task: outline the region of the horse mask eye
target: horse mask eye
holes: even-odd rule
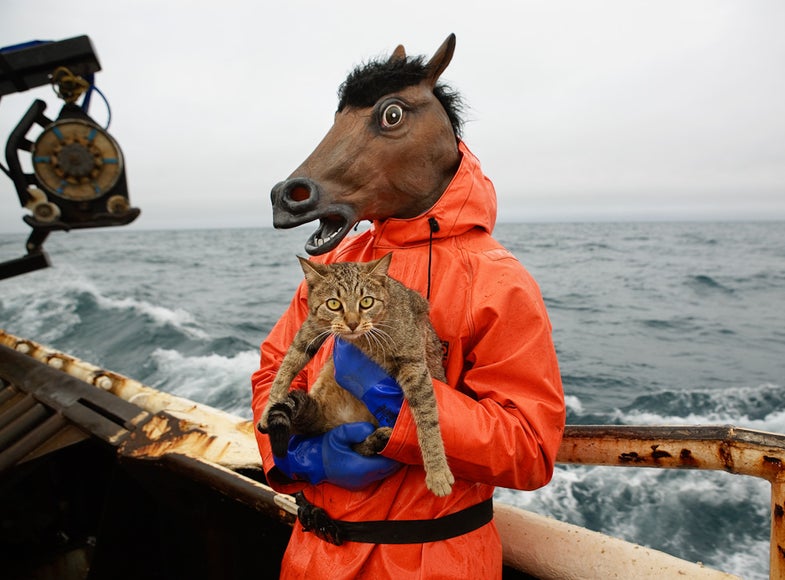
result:
[[[403,108],[398,104],[394,103],[389,105],[388,105],[383,109],[381,117],[381,124],[383,129],[390,129],[400,124],[403,118]]]

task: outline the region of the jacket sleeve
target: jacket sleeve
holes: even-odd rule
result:
[[[557,359],[551,336],[551,327],[538,286],[518,262],[507,259],[476,271],[468,304],[470,333],[458,350],[451,345],[447,364],[449,384],[434,380],[441,429],[449,464],[455,477],[510,488],[531,490],[545,485],[552,477],[556,455],[562,438],[565,420],[565,405]],[[405,403],[383,455],[404,463],[422,464],[412,414]],[[455,372],[450,360],[454,355],[463,358],[462,370]]]
[[[288,309],[275,325],[261,346],[261,355],[260,368],[251,376],[252,388],[252,397],[253,425],[257,424],[266,406],[269,396],[269,391],[283,358],[297,331],[307,316],[307,296],[305,286],[301,283]],[[264,471],[269,484],[278,491],[286,493],[293,493],[303,488],[305,484],[292,481],[275,467],[269,437],[254,429],[256,439],[260,452]],[[306,382],[305,378],[306,369],[294,380],[292,388],[305,388]]]

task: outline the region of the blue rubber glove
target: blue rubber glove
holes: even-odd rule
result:
[[[390,427],[394,426],[403,403],[403,391],[396,381],[391,377],[377,364],[351,343],[340,339],[336,337],[333,354],[333,360],[335,368],[335,378],[338,384],[364,403],[377,420],[380,426]]]
[[[287,455],[283,457],[274,457],[275,465],[290,479],[307,481],[314,485],[326,481],[350,490],[359,490],[374,482],[389,476],[401,467],[400,462],[378,455],[368,457],[361,455],[352,449],[351,445],[362,441],[376,429],[371,423],[359,422],[341,425],[319,436],[309,437],[298,435],[292,436],[289,443]]]

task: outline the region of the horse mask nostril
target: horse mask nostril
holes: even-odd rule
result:
[[[318,204],[320,196],[318,185],[309,179],[305,178],[294,178],[282,183],[281,190],[281,201],[290,211],[301,212],[310,209]]]
[[[300,216],[315,209],[318,205],[321,196],[318,184],[306,178],[295,178],[277,183],[271,191],[271,199],[274,211],[274,215],[278,215],[279,223],[287,222],[286,216]]]
[[[288,191],[288,197],[293,201],[297,202],[301,202],[307,200],[311,195],[311,189],[301,184],[297,184]]]

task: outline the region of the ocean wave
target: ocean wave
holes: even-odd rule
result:
[[[668,553],[692,562],[701,561],[710,566],[754,580],[767,578],[768,550],[768,507],[769,488],[767,482],[751,478],[742,478],[721,472],[707,472],[643,469],[619,467],[558,465],[551,482],[545,487],[532,492],[498,489],[495,495],[496,499],[528,510]],[[738,552],[741,545],[750,557],[727,557]]]
[[[151,385],[170,393],[213,406],[248,419],[251,418],[250,404],[251,396],[250,376],[259,367],[259,352],[255,350],[239,352],[232,356],[225,356],[214,354],[191,356],[185,355],[175,350],[159,348],[153,351],[151,357],[155,370],[148,380]]]
[[[160,326],[169,326],[181,331],[185,334],[194,338],[207,339],[209,334],[198,328],[198,323],[189,312],[181,308],[173,309],[128,297],[120,298],[112,298],[99,294],[93,294],[96,303],[101,309],[125,311],[129,310],[146,317],[154,324]]]
[[[203,340],[209,338],[191,314],[183,308],[172,308],[127,296],[115,297],[99,289],[96,283],[78,271],[66,267],[61,270],[52,270],[39,277],[32,276],[26,279],[27,284],[20,284],[18,279],[4,286],[4,294],[0,303],[0,318],[7,329],[45,342],[56,343],[59,339],[74,333],[86,333],[108,334],[114,329],[131,324],[139,334],[149,334],[149,328],[168,328],[190,339]],[[148,324],[148,331],[143,330]]]
[[[565,395],[565,404],[568,412],[577,415],[582,415],[584,411],[582,403],[578,396],[570,395]]]
[[[785,386],[767,383],[756,386],[748,386],[715,390],[667,391],[639,396],[629,406],[612,411],[611,418],[617,421],[628,424],[732,424],[738,427],[774,432],[785,433]]]
[[[593,313],[598,314],[604,312],[604,308],[592,304],[591,297],[573,293],[560,298],[556,298],[547,294],[544,298],[546,305],[549,310],[554,310],[570,311],[586,313]]]
[[[689,316],[675,316],[667,319],[661,318],[642,319],[638,322],[648,329],[657,330],[674,331],[683,333],[686,332],[698,332],[702,327],[703,321],[695,317]]]
[[[689,276],[686,281],[686,285],[700,294],[708,292],[718,292],[729,295],[735,292],[733,289],[719,282],[712,277],[703,274]]]

